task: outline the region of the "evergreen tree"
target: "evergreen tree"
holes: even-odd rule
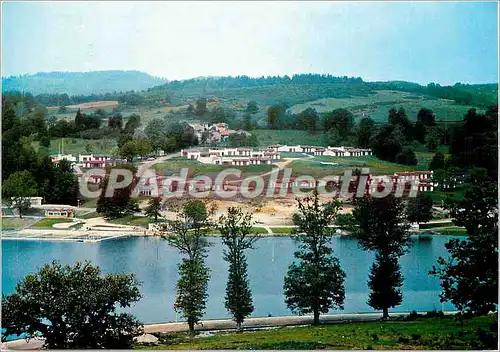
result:
[[[211,217],[216,209],[207,207],[201,200],[195,199],[186,202],[178,213],[176,219],[166,224],[164,228],[166,234],[161,236],[168,241],[169,245],[179,250],[180,254],[184,256],[180,265],[179,263],[179,271],[180,277],[177,283],[176,290],[176,300],[174,306],[175,310],[179,312],[187,319],[190,335],[194,336],[194,327],[200,320],[205,312],[207,295],[207,287],[210,276],[210,272],[204,262],[210,243],[206,240],[205,235],[212,224]],[[171,236],[167,234],[172,232],[175,236]]]
[[[78,109],[75,118],[74,122],[77,130],[80,131],[84,130],[86,128],[85,123],[85,116],[81,113],[80,109]]]
[[[210,276],[210,271],[205,265],[203,257],[199,256],[191,258],[183,258],[182,263],[178,265],[179,275],[180,277],[176,286],[176,299],[174,303],[174,309],[179,312],[186,318],[189,328],[190,335],[194,337],[194,326],[199,323],[204,314],[206,307],[206,303],[208,296],[207,289]]]
[[[402,303],[402,296],[401,287],[403,283],[403,278],[400,272],[400,266],[396,256],[384,256],[379,253],[376,253],[375,261],[372,265],[369,273],[368,286],[371,290],[367,304],[377,310],[384,310],[384,317],[388,316],[387,310]]]
[[[382,198],[367,196],[360,198],[355,198],[355,205],[353,211],[353,225],[350,230],[358,240],[361,247],[365,250],[375,251],[379,257],[378,262],[373,265],[369,285],[372,289],[373,297],[368,303],[374,308],[383,310],[383,319],[389,318],[388,309],[402,303],[397,293],[400,286],[398,277],[400,277],[398,259],[406,252],[410,242],[408,230],[409,228],[402,200],[391,194]],[[378,299],[382,293],[374,290],[380,290],[383,285],[385,292],[394,292],[386,300]],[[388,271],[382,270],[386,268],[392,268]]]
[[[249,213],[245,213],[239,208],[230,207],[226,216],[220,216],[218,227],[222,236],[222,242],[226,247],[223,252],[223,259],[229,263],[229,271],[228,280],[226,288],[225,305],[226,308],[232,316],[237,325],[237,330],[241,332],[241,325],[246,317],[253,312],[252,296],[247,273],[247,266],[246,257],[243,251],[253,248],[254,243],[259,237],[250,235],[252,228],[252,215]]]
[[[329,243],[332,231],[329,225],[333,224],[340,205],[339,201],[335,201],[320,205],[317,190],[313,197],[297,200],[299,212],[293,215],[294,224],[297,225],[297,233],[295,237],[299,244],[299,250],[293,254],[299,260],[299,264],[293,263],[289,268],[284,280],[284,288],[285,302],[292,311],[301,314],[313,313],[314,324],[319,324],[320,313],[326,313],[334,307],[343,309],[345,294],[344,283],[345,273],[342,269],[338,260],[334,255]]]

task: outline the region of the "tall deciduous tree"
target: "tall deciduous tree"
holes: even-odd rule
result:
[[[253,101],[249,101],[246,108],[246,112],[250,114],[254,114],[258,112],[259,110],[258,106],[257,105],[256,101],[252,100]]]
[[[237,325],[237,330],[241,332],[241,325],[246,317],[250,315],[254,310],[251,291],[247,273],[247,263],[244,251],[252,248],[259,236],[251,235],[252,225],[252,217],[251,213],[244,213],[240,208],[230,207],[226,216],[220,216],[218,227],[222,236],[222,241],[226,248],[223,250],[223,258],[229,265],[229,274],[226,288],[225,305],[226,308],[232,316]]]
[[[124,132],[133,134],[136,128],[138,128],[141,124],[141,120],[139,115],[137,114],[130,114],[132,115],[128,116],[127,121],[124,128]]]
[[[432,110],[425,108],[421,108],[418,113],[417,116],[417,121],[421,121],[423,125],[428,126],[435,126],[436,124],[435,120],[435,116]]]
[[[108,219],[118,218],[127,215],[140,211],[136,200],[131,197],[134,181],[133,179],[128,185],[115,188],[111,196],[106,195],[110,179],[109,179],[112,168],[108,167],[106,170],[106,175],[103,184],[102,191],[97,202],[96,211]],[[124,164],[115,168],[117,169],[122,168],[131,171],[134,178],[136,170],[132,165]],[[118,175],[117,180],[112,180],[113,184],[119,184],[123,181],[127,182],[129,180],[124,180],[124,175]]]
[[[102,276],[99,268],[92,266],[89,262],[77,263],[73,266],[63,266],[55,261],[41,268],[37,273],[28,275],[17,285],[15,293],[2,297],[2,328],[7,330],[1,334],[3,339],[9,335],[25,334],[29,337],[34,337],[40,334],[45,338],[44,344],[47,349],[120,349],[132,347],[134,337],[142,333],[142,326],[135,317],[127,313],[116,313],[116,307],[127,308],[140,299],[139,284],[133,274],[109,274]]]
[[[333,250],[329,245],[332,229],[328,226],[333,224],[340,205],[339,201],[334,201],[324,204],[320,204],[316,190],[313,197],[308,197],[302,200],[297,199],[299,211],[293,217],[294,223],[297,227],[297,233],[294,237],[299,242],[299,250],[293,254],[299,260],[298,264],[294,263],[290,266],[284,280],[284,288],[285,302],[291,310],[302,314],[313,313],[314,319],[314,324],[320,324],[320,313],[326,313],[333,308],[343,308],[345,295],[344,280],[346,276],[340,265],[339,260],[333,254]]]
[[[11,174],[8,179],[3,182],[2,189],[3,197],[5,201],[18,211],[19,217],[29,209],[31,205],[29,197],[36,195],[37,189],[37,185],[35,179],[28,170],[23,170]]]
[[[148,217],[153,218],[154,218],[155,222],[156,222],[161,215],[160,210],[161,212],[162,205],[162,201],[160,197],[154,197],[149,200],[148,205],[145,209],[145,213]]]
[[[441,281],[442,292],[440,296],[442,301],[451,301],[460,312],[480,315],[496,310],[495,306],[498,302],[498,186],[496,180],[489,177],[485,169],[474,169],[469,171],[468,179],[466,178],[464,200],[451,200],[447,205],[455,224],[465,227],[468,235],[466,239],[451,239],[445,245],[449,252],[451,258],[440,257],[430,273],[437,276]]]
[[[397,198],[391,195],[381,198],[367,196],[355,199],[355,206],[353,210],[354,224],[351,229],[354,235],[358,240],[361,247],[365,250],[375,251],[377,255],[376,261],[372,268],[368,283],[368,286],[373,290],[368,303],[374,308],[383,310],[383,319],[389,318],[388,309],[401,303],[402,295],[400,289],[402,281],[399,271],[398,258],[405,253],[410,243],[408,230],[409,226],[406,216],[404,205],[401,199]],[[388,267],[392,270],[381,270]],[[383,296],[390,292],[388,297]]]
[[[374,120],[368,117],[363,117],[359,122],[358,127],[356,133],[358,147],[365,148],[369,148],[370,146],[370,139],[374,131],[373,132],[374,124]]]
[[[423,222],[427,222],[432,219],[432,211],[433,203],[432,199],[429,194],[425,193],[419,192],[415,198],[409,198],[407,208],[407,217],[409,222],[415,222],[419,223]]]
[[[180,277],[176,287],[176,300],[174,304],[174,309],[179,312],[187,319],[190,335],[194,336],[194,327],[201,319],[206,309],[207,291],[208,282],[210,277],[210,271],[206,266],[204,261],[210,244],[205,237],[208,228],[212,225],[211,218],[214,212],[214,208],[207,208],[206,204],[200,200],[196,199],[187,201],[177,215],[177,219],[166,224],[164,229],[167,233],[161,236],[167,240],[170,246],[177,248],[184,257],[179,265],[179,271]],[[167,234],[172,232],[173,236]]]
[[[346,109],[340,108],[341,109],[336,109],[326,114],[323,122],[324,124],[325,132],[333,128],[337,130],[341,137],[345,139],[351,132],[354,126],[354,117],[352,113]]]

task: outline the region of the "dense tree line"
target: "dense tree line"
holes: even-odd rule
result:
[[[67,204],[76,205],[78,193],[78,181],[76,175],[72,172],[71,165],[65,161],[55,165],[49,158],[47,138],[48,130],[45,119],[46,115],[43,109],[38,109],[36,105],[29,109],[24,110],[21,116],[17,116],[13,103],[20,97],[16,97],[13,102],[10,97],[3,96],[2,106],[2,178],[3,182],[2,193],[6,202],[12,202],[12,198],[15,198],[13,205],[20,211],[20,216],[26,209],[25,198],[31,196],[41,196],[46,203]],[[35,147],[35,140],[40,142],[39,146]]]

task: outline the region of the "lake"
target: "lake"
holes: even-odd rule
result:
[[[138,317],[143,323],[152,323],[182,320],[173,310],[175,295],[175,285],[178,278],[177,265],[181,258],[177,251],[169,246],[164,239],[151,237],[131,237],[92,243],[42,241],[28,240],[24,241],[10,240],[2,240],[2,293],[7,294],[14,292],[16,283],[26,275],[34,272],[44,264],[56,259],[65,264],[72,264],[77,261],[88,260],[100,267],[103,273],[135,273],[142,284],[140,290],[143,297],[136,305],[127,310]],[[294,259],[293,254],[297,247],[292,239],[285,237],[265,237],[257,241],[255,249],[247,252],[249,276],[253,294],[255,311],[252,316],[287,315],[292,314],[285,306],[282,291],[284,274]],[[439,281],[428,273],[439,256],[448,256],[444,244],[452,237],[444,236],[432,236],[432,240],[420,240],[414,235],[412,248],[401,260],[402,273],[404,277],[403,293],[404,292],[403,304],[389,311],[403,311],[454,310],[453,305],[448,303],[442,304],[439,300],[440,287]],[[346,298],[343,313],[374,312],[366,303],[369,291],[366,283],[369,270],[375,254],[358,249],[357,241],[351,238],[335,236],[331,241],[333,249],[347,275],[345,282]],[[209,240],[213,243],[206,261],[211,271],[211,278],[209,284],[209,296],[205,319],[224,318],[228,317],[223,302],[227,277],[227,265],[222,259],[222,247],[220,238],[213,237]]]

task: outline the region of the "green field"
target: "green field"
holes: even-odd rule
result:
[[[30,227],[37,229],[52,229],[54,224],[61,223],[69,223],[74,221],[72,219],[58,218],[44,218],[37,222],[32,226]]]
[[[459,200],[464,198],[465,192],[464,188],[463,187],[459,187],[453,191],[446,191],[446,192],[438,190],[434,190],[433,192],[428,192],[434,203],[438,205],[443,205],[443,202],[448,198],[452,198],[457,199]]]
[[[391,175],[398,171],[407,171],[418,170],[417,166],[402,165],[377,159],[375,156],[351,157],[318,156],[313,158],[294,161],[287,167],[292,168],[292,175],[296,177],[302,175],[310,175],[316,178],[332,175],[342,175],[346,169],[365,168],[369,168],[370,173],[377,175]],[[337,165],[322,164],[320,162],[337,163]]]
[[[92,149],[91,153],[100,154],[110,154],[111,150],[116,146],[116,139],[111,139],[89,140],[78,138],[61,138],[51,140],[49,150],[49,154],[53,155],[61,153],[61,150],[65,154],[73,154],[73,156],[77,156],[79,154],[90,154],[86,150],[86,146],[90,145]]]
[[[298,113],[310,107],[321,113],[331,111],[335,109],[342,108],[348,109],[363,106],[368,106],[380,104],[383,105],[389,105],[400,102],[404,102],[416,100],[417,101],[423,101],[425,97],[421,96],[399,91],[383,90],[375,91],[375,94],[364,96],[354,96],[342,98],[326,98],[295,105],[290,108],[291,113]]]
[[[190,176],[220,172],[226,169],[232,168],[241,170],[242,176],[249,175],[259,174],[271,171],[276,166],[270,165],[259,165],[237,166],[231,166],[233,165],[226,166],[201,163],[195,160],[191,160],[181,157],[173,158],[163,163],[154,164],[153,168],[161,175],[167,175],[178,174],[181,168],[188,168]]]
[[[257,137],[260,147],[278,144],[297,145],[304,145],[327,146],[328,144],[325,137],[326,135],[321,132],[315,134],[311,134],[306,131],[296,130],[279,130],[261,129],[257,129],[250,132]]]
[[[157,346],[139,346],[135,348],[153,349],[214,350],[218,349],[273,350],[304,350],[315,349],[344,350],[348,349],[357,350],[375,349],[406,350],[422,349],[426,350],[447,349],[496,349],[497,343],[497,314],[473,318],[462,323],[451,317],[416,318],[397,321],[336,324],[328,325],[296,327],[283,327],[275,329],[234,333],[221,332],[210,336],[191,339],[184,333],[174,333],[159,335],[163,343]]]
[[[389,108],[404,108],[410,120],[416,120],[417,113],[422,108],[427,108],[433,110],[437,120],[446,121],[453,121],[462,120],[466,113],[472,106],[459,105],[450,100],[440,99],[401,91],[379,90],[374,94],[366,96],[354,96],[342,98],[327,98],[316,100],[294,105],[289,109],[293,113],[297,113],[309,107],[316,109],[319,112],[328,112],[340,108],[345,108],[351,111],[357,118],[366,117],[370,117],[377,122],[386,122]],[[481,112],[483,109],[478,108]]]

